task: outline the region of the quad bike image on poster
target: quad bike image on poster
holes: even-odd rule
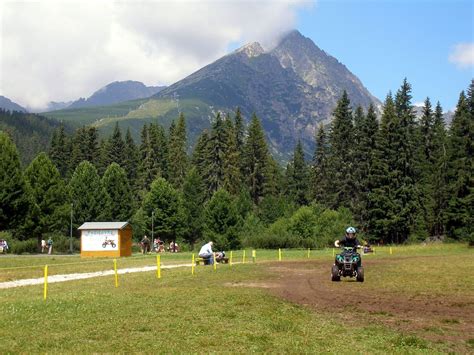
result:
[[[102,244],[102,247],[105,248],[109,245],[113,248],[116,248],[116,244],[114,240],[112,239],[108,239],[107,236]]]

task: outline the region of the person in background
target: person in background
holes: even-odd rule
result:
[[[46,242],[43,238],[41,241],[41,253],[44,253],[46,251],[46,247],[48,246],[46,246]]]
[[[48,249],[48,255],[51,255],[52,253],[53,245],[53,241],[51,237],[50,237],[47,242],[46,245],[47,243]]]
[[[200,250],[198,255],[205,260],[205,264],[208,265],[212,265],[214,262],[213,257],[213,253],[212,249],[213,243],[214,242],[210,241],[208,243],[202,246]]]
[[[148,253],[150,246],[150,241],[146,235],[144,235],[143,239],[141,241],[142,250],[142,254],[147,253]]]

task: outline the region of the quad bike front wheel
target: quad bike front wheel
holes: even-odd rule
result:
[[[363,267],[358,267],[357,270],[357,275],[356,280],[359,282],[364,282],[364,271]]]
[[[333,264],[331,271],[331,280],[334,281],[340,281],[339,269],[338,266],[334,265]]]

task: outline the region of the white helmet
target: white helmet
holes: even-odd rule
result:
[[[346,230],[346,235],[349,239],[353,239],[355,238],[356,230],[354,227],[348,227]]]

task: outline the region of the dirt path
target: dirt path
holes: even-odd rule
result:
[[[83,273],[67,274],[48,276],[48,283],[64,282],[68,281],[92,278],[97,277],[113,275],[115,271],[111,270],[106,270],[97,272]],[[22,279],[13,281],[3,282],[0,283],[0,289],[4,289],[9,288],[42,284],[44,283],[44,277],[39,278],[31,279]],[[147,267],[132,268],[118,269],[117,274],[126,274],[130,273],[152,271],[156,270],[156,266],[145,266]],[[167,269],[183,267],[191,267],[191,264],[179,264],[175,265],[162,265],[161,268],[163,269]]]
[[[269,270],[277,277],[266,283],[247,285],[251,287],[260,287],[268,289],[272,293],[289,301],[303,305],[319,312],[327,312],[349,323],[366,325],[373,324],[379,324],[434,341],[445,341],[457,343],[461,340],[462,346],[459,350],[465,350],[464,341],[474,338],[474,300],[466,296],[437,298],[425,296],[386,292],[363,286],[366,284],[356,282],[347,278],[340,282],[330,282],[330,271],[327,261],[312,261],[310,262],[290,262],[269,265]],[[371,267],[375,269],[380,261],[367,259],[364,263],[367,269]]]

